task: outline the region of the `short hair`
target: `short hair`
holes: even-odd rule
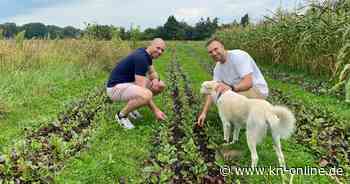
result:
[[[212,42],[216,41],[220,43],[224,46],[224,45],[221,39],[215,36],[211,38],[206,42],[205,46],[208,47]]]

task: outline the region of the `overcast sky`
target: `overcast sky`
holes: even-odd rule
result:
[[[41,22],[45,24],[55,25],[63,27],[69,25],[80,28],[84,28],[86,22],[91,22],[110,25],[121,26],[128,28],[132,25],[139,25],[143,29],[150,27],[156,27],[164,24],[166,20],[170,15],[174,15],[178,20],[187,22],[193,25],[196,22],[202,17],[218,17],[220,23],[227,23],[231,22],[235,19],[239,20],[246,12],[254,22],[262,19],[263,15],[269,15],[271,11],[275,11],[280,6],[285,9],[293,10],[298,6],[302,4],[306,0],[224,0],[152,0],[145,1],[139,0],[0,0],[0,23],[11,22],[21,25],[31,22]]]

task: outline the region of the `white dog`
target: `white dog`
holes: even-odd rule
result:
[[[217,105],[220,117],[223,125],[224,139],[227,143],[232,144],[238,140],[240,128],[242,127],[246,127],[247,142],[251,153],[251,166],[256,168],[258,161],[258,156],[256,150],[256,145],[262,141],[266,134],[267,128],[271,129],[272,136],[275,150],[281,167],[285,167],[284,155],[283,154],[281,148],[280,138],[285,139],[289,137],[293,133],[295,125],[295,118],[292,112],[288,108],[280,106],[274,106],[265,100],[259,99],[249,99],[246,97],[230,90],[218,95],[216,89],[218,82],[214,81],[205,81],[201,87],[201,93],[204,94],[211,95]],[[231,131],[231,124],[234,124],[233,141],[229,142]]]

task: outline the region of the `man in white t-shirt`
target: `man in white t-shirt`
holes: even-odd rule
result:
[[[236,92],[249,98],[254,98],[265,99],[268,95],[268,89],[267,84],[261,72],[252,57],[246,52],[238,49],[234,50],[225,50],[223,43],[217,38],[210,39],[206,44],[209,54],[216,63],[214,70],[213,77],[215,81],[219,81],[220,83],[216,89],[218,93],[222,93],[228,90],[232,90]],[[208,111],[213,99],[209,95],[206,97],[206,101],[202,111],[198,119],[197,124],[198,126],[202,127]]]

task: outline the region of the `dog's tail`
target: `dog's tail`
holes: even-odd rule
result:
[[[274,106],[273,109],[273,111],[276,116],[268,116],[268,119],[267,119],[270,124],[271,128],[273,132],[279,134],[282,139],[286,139],[287,138],[293,133],[295,126],[296,119],[295,118],[293,114],[287,107],[279,106]],[[276,117],[277,115],[277,119]]]

